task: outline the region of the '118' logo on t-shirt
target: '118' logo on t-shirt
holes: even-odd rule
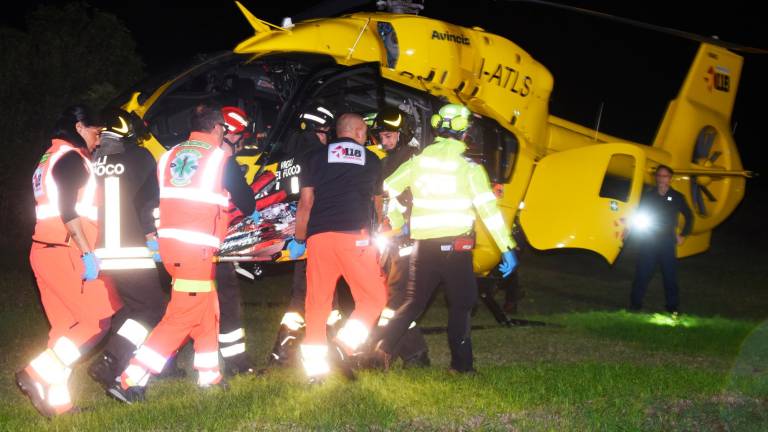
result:
[[[329,148],[328,155],[328,163],[349,163],[361,165],[365,165],[365,152],[363,147],[358,144],[348,143],[340,143],[336,144],[332,144]]]

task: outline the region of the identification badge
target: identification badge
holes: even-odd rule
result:
[[[356,247],[365,247],[369,246],[370,242],[368,239],[363,239],[365,240],[356,240],[356,244],[355,242]]]
[[[453,246],[451,245],[441,245],[440,247],[442,252],[448,252],[453,250]]]

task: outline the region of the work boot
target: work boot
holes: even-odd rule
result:
[[[107,391],[107,395],[123,403],[131,404],[145,401],[145,387],[141,386],[133,386],[126,389],[123,388],[120,382],[115,382]]]
[[[425,350],[418,353],[407,358],[403,358],[403,368],[420,368],[429,367],[431,364],[428,351]]]
[[[348,380],[355,380],[356,378],[353,370],[355,361],[353,353],[345,344],[334,337],[331,341],[330,346],[329,358],[331,365],[341,372]]]
[[[46,392],[42,385],[33,379],[26,370],[22,370],[15,373],[15,377],[16,383],[21,392],[27,396],[37,411],[46,418],[51,418],[55,416],[55,412],[53,410],[45,401]]]
[[[107,351],[105,351],[102,355],[95,359],[89,366],[87,370],[88,375],[102,387],[106,391],[117,381],[119,381],[119,376],[122,371],[119,368],[118,361],[114,355]]]
[[[281,325],[272,350],[268,356],[267,361],[268,366],[290,366],[296,364],[298,357],[298,351],[300,343],[303,338],[303,332],[299,330],[292,330],[285,325]]]

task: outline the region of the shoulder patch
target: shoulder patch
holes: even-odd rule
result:
[[[51,153],[46,153],[44,154],[43,154],[39,162],[39,165],[43,165],[43,164],[47,163],[51,156]]]
[[[359,144],[346,142],[342,142],[338,143],[333,143],[329,145],[328,152],[328,163],[346,163],[364,166],[366,161],[366,155],[365,148]]]

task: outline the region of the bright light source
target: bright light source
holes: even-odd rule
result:
[[[383,235],[379,235],[374,238],[374,242],[379,250],[380,254],[384,254],[384,252],[388,246],[390,242],[389,238]]]
[[[631,220],[631,227],[637,229],[641,231],[647,231],[651,228],[653,224],[653,218],[648,212],[641,211],[634,214]]]

